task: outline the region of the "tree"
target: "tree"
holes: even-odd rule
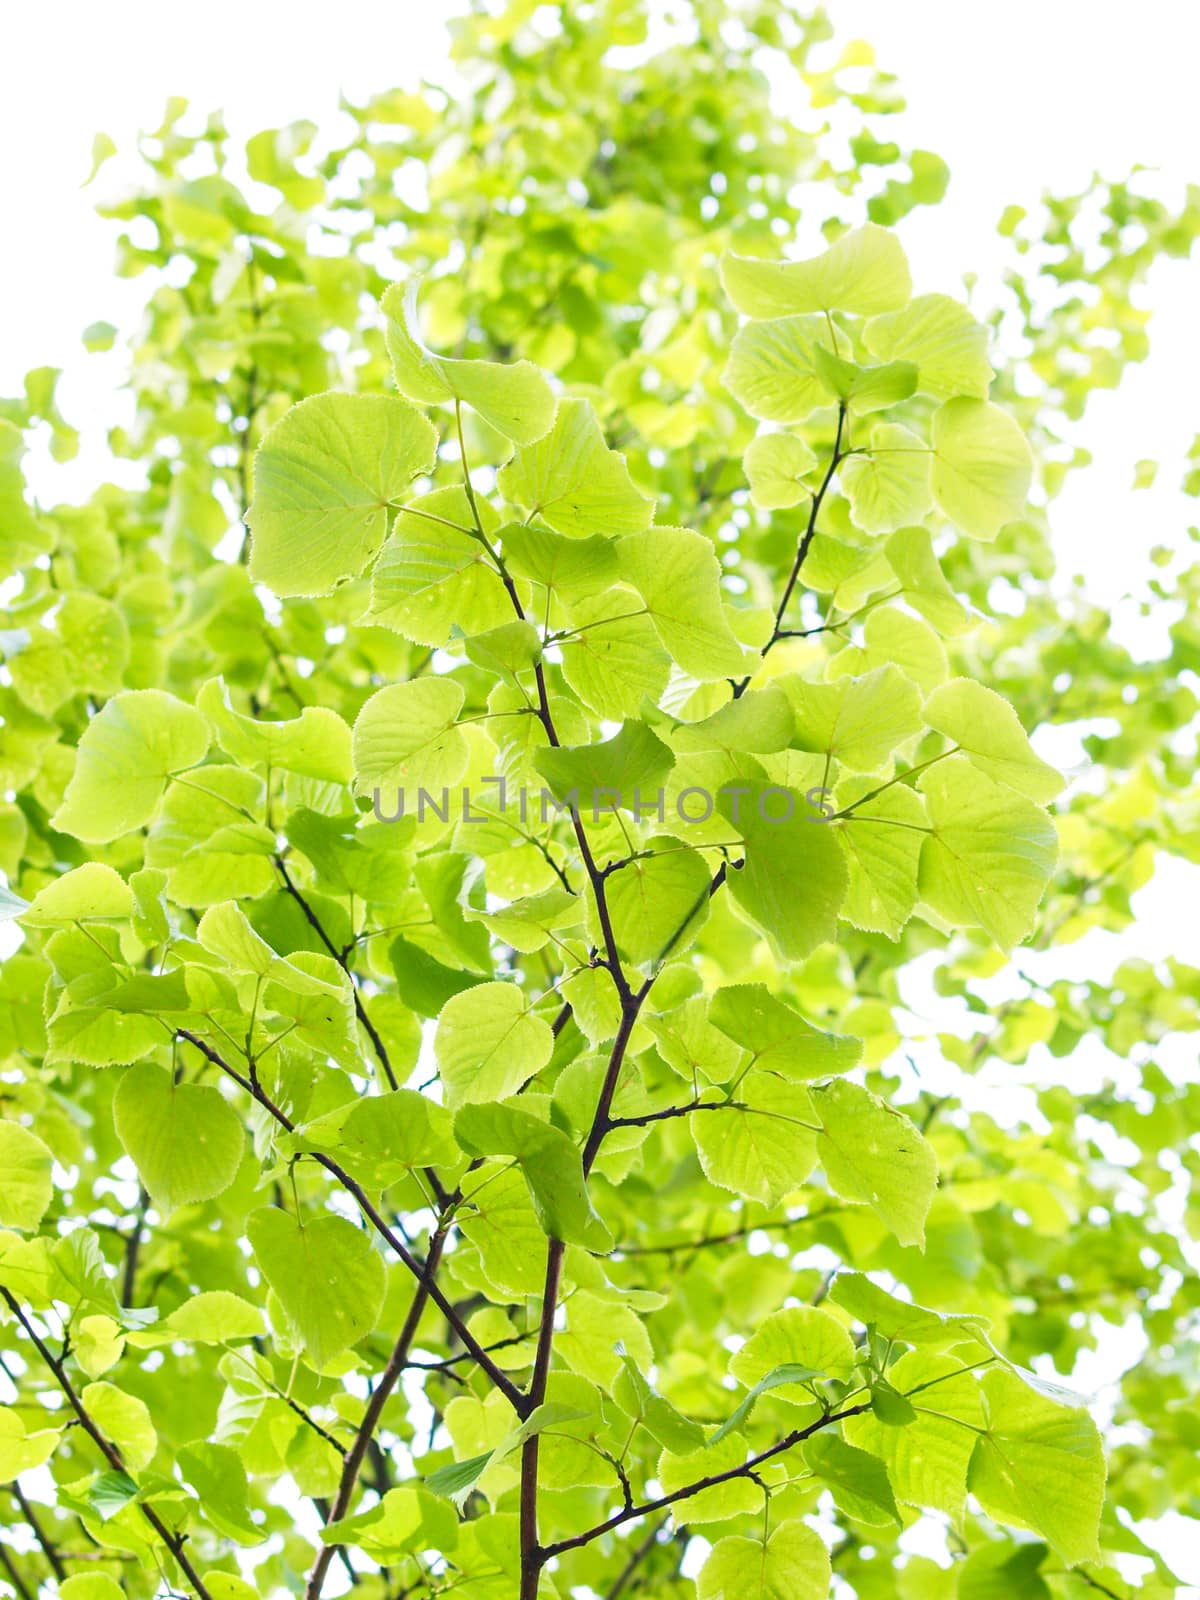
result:
[[[25,1600],[54,1579],[70,1600],[173,1589],[215,1600],[292,1590],[533,1600],[536,1595],[823,1596],[836,1574],[856,1594],[1129,1593],[1128,1557],[1155,1593],[1177,1582],[1134,1525],[1169,1508],[1193,1513],[1194,1281],[1178,1195],[1194,1165],[1195,1090],[1154,1064],[1154,1044],[1197,1025],[1200,973],[1128,962],[1109,984],[1048,981],[1025,960],[1096,927],[1120,928],[1160,849],[1198,859],[1186,731],[1195,716],[1196,624],[1181,616],[1167,661],[1137,661],[1110,636],[1104,612],[1054,587],[1046,508],[1073,462],[1062,425],[1146,347],[1130,293],[1159,252],[1187,253],[1200,221],[1116,184],[1048,205],[1049,295],[1018,222],[1011,305],[984,314],[912,284],[894,223],[944,190],[941,160],[876,136],[899,97],[858,49],[818,71],[821,17],[693,0],[677,43],[650,51],[640,3],[535,8],[521,1],[455,25],[463,95],[387,93],[351,111],[355,137],[324,154],[312,123],[258,134],[239,190],[219,118],[192,136],[177,101],[144,146],[149,186],[120,205],[122,272],[149,274],[145,322],[129,355],[137,418],[111,449],[145,468],[141,489],[102,488],[86,506],[32,506],[21,487],[22,429],[73,448],[45,369],[5,409],[4,540],[18,587],[1,705],[6,903],[23,937],[0,971],[5,1089],[0,1200],[7,1582]],[[1109,1324],[1135,1322],[1149,1346],[1106,1415],[1063,1385]],[[922,1041],[901,987],[917,960],[982,1026]],[[1096,717],[1088,782],[1064,788],[1027,733]],[[763,52],[808,104],[856,125],[849,152],[772,111]],[[826,250],[784,261],[804,180],[827,204]],[[1038,1085],[1017,1108],[971,1081],[996,1060]],[[1072,1052],[1097,1038],[1121,1070],[1071,1089]],[[898,1542],[918,1519],[945,1532],[951,1573]],[[1195,598],[1197,571],[1164,567],[1153,603]],[[988,327],[1016,314],[1027,352],[1004,362]],[[1083,295],[1085,211],[1107,217]],[[982,984],[1003,969],[1012,982],[998,1009]],[[939,1061],[935,1093],[905,1057]]]

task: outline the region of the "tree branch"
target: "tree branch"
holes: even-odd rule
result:
[[[547,1546],[540,1552],[542,1563],[573,1549],[582,1547],[627,1522],[649,1515],[692,1497],[706,1489],[743,1477],[753,1477],[760,1466],[786,1452],[818,1431],[846,1418],[860,1414],[869,1409],[869,1403],[865,1402],[836,1412],[828,1412],[812,1424],[794,1431],[765,1451],[736,1467],[706,1477],[670,1494],[622,1510],[586,1532]]]
[[[34,1596],[22,1578],[11,1557],[8,1547],[0,1542],[0,1562],[20,1600],[35,1600]]]
[[[799,543],[791,570],[776,611],[775,621],[771,636],[763,650],[764,656],[782,636],[783,618],[798,580],[800,572],[817,531],[817,521],[822,504],[830,487],[838,466],[843,458],[841,448],[846,416],[846,405],[843,401],[838,408],[837,424],[833,451],[825,475],[812,501],[804,533]],[[733,684],[733,698],[740,698],[750,683],[753,673]]]
[[[328,936],[319,918],[306,898],[291,878],[282,855],[276,854],[273,861],[281,875],[285,890],[299,905],[305,917],[338,965],[350,979],[356,1015],[371,1041],[375,1053],[391,1089],[395,1090],[399,1086],[385,1046],[366,1009],[353,973],[343,953],[338,950]]]
[[[7,1288],[0,1286],[0,1295],[24,1330],[53,1376],[80,1424],[110,1467],[116,1471],[127,1472],[121,1453],[92,1419],[70,1379],[61,1360],[55,1357],[29,1321],[19,1303]],[[184,1551],[186,1535],[172,1532],[151,1505],[141,1501],[138,1508],[171,1553],[201,1600],[212,1600],[212,1596]]]
[[[365,1217],[419,1282],[425,1282],[425,1268],[383,1218],[359,1183],[334,1158],[312,1151],[311,1158],[328,1171],[354,1199]],[[464,1346],[518,1412],[524,1399],[519,1389],[496,1364],[470,1332],[454,1307],[434,1282],[429,1280],[429,1295]],[[235,1081],[288,1132],[295,1132],[295,1126],[283,1111],[271,1101],[262,1088],[232,1066],[214,1049],[195,1034],[186,1029],[177,1029],[177,1036],[186,1040]]]
[[[387,1364],[371,1395],[355,1438],[345,1459],[337,1493],[330,1511],[329,1522],[338,1522],[348,1511],[362,1466],[379,1425],[384,1408],[406,1366],[409,1349],[428,1301],[445,1243],[448,1226],[439,1226],[433,1235],[426,1256],[423,1277],[418,1285],[410,1308]],[[339,1546],[331,1544],[322,1547],[313,1566],[305,1591],[305,1600],[318,1600],[328,1569]]]
[[[10,1487],[13,1495],[38,1544],[44,1553],[57,1581],[63,1581],[67,1575],[66,1567],[54,1543],[48,1536],[31,1504],[23,1492],[18,1481],[14,1479]]]
[[[677,1118],[697,1112],[733,1109],[744,1109],[739,1101],[696,1101],[683,1105],[670,1107],[636,1116],[611,1118],[608,1123],[609,1130],[624,1127],[647,1126],[657,1122]]]
[[[140,1186],[138,1203],[131,1232],[127,1238],[122,1281],[121,1304],[126,1307],[134,1307],[137,1270],[144,1226],[150,1203],[150,1197],[144,1186]]]
[[[667,1525],[670,1517],[665,1517],[660,1521],[652,1526],[644,1538],[633,1550],[614,1582],[606,1592],[604,1600],[619,1600],[619,1596],[624,1592],[637,1569],[655,1547],[662,1532]]]

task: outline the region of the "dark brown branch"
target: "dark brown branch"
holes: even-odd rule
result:
[[[14,1480],[10,1486],[13,1495],[38,1544],[42,1550],[57,1580],[61,1582],[67,1577],[66,1567],[55,1545],[46,1532],[32,1505],[23,1492],[18,1481]]]
[[[405,1369],[423,1371],[448,1373],[456,1366],[475,1359],[469,1351],[464,1351],[455,1355],[436,1361],[407,1360]],[[527,1342],[530,1336],[526,1333],[519,1333],[484,1347],[489,1353],[508,1348]]]
[[[387,1364],[372,1393],[353,1443],[345,1457],[338,1490],[330,1512],[329,1522],[337,1522],[347,1514],[362,1466],[380,1423],[384,1408],[407,1364],[408,1354],[422,1315],[428,1302],[446,1239],[447,1228],[441,1225],[432,1236],[426,1257],[423,1275]],[[318,1600],[328,1570],[338,1546],[330,1544],[322,1547],[316,1559],[305,1590],[305,1600]]]
[[[0,1287],[0,1295],[24,1330],[53,1376],[81,1426],[113,1471],[127,1472],[120,1452],[95,1423],[71,1381],[61,1360],[55,1356],[37,1333],[16,1299],[7,1288]],[[150,1504],[141,1502],[138,1508],[169,1550],[201,1600],[212,1600],[212,1596],[185,1553],[186,1536],[172,1531],[162,1520]]]
[[[10,1552],[5,1544],[0,1543],[0,1562],[20,1600],[35,1600],[34,1596],[22,1578],[12,1559]]]
[[[355,1200],[363,1214],[402,1262],[419,1282],[425,1281],[425,1268],[383,1218],[359,1183],[332,1157],[313,1151],[310,1157],[328,1171]],[[467,1350],[516,1409],[520,1410],[524,1397],[503,1371],[494,1363],[471,1333],[454,1307],[433,1281],[429,1283],[429,1295]],[[235,1081],[262,1106],[285,1131],[293,1133],[295,1126],[282,1109],[275,1105],[258,1084],[232,1066],[213,1048],[189,1030],[178,1029],[177,1036],[186,1040]]]
[[[623,967],[607,896],[607,871],[598,867],[578,807],[570,807],[570,817],[579,852],[593,894],[604,941],[605,965],[613,980],[621,1006],[621,1020],[610,1055],[594,1116],[581,1156],[585,1180],[590,1172],[611,1124],[611,1111],[630,1037],[660,967],[692,921],[704,900],[694,907],[661,952],[656,968],[635,992]],[[537,1600],[538,1578],[545,1559],[538,1542],[538,1479],[539,1439],[536,1433],[522,1447],[520,1498],[521,1600]],[[530,1386],[518,1409],[525,1418],[544,1401],[552,1356],[554,1329],[565,1245],[552,1237],[548,1243],[537,1347]],[[480,519],[467,460],[460,405],[456,402],[455,413],[465,490],[474,522],[476,536],[494,563],[519,621],[527,620],[520,596],[504,559],[487,536]],[[534,663],[538,715],[551,747],[561,745],[550,705],[543,663],[540,658]],[[727,864],[722,862],[703,898],[713,895],[725,880]],[[836,458],[844,412],[840,413]],[[832,480],[836,459],[826,480]],[[565,1025],[565,1015],[555,1025]]]
[[[625,1591],[631,1579],[656,1545],[660,1535],[669,1522],[669,1517],[665,1517],[653,1526],[635,1547],[614,1582],[606,1592],[604,1600],[619,1600],[619,1596]]]
[[[624,1523],[649,1515],[692,1497],[706,1489],[743,1477],[753,1478],[761,1465],[779,1456],[822,1429],[846,1418],[861,1414],[869,1409],[869,1403],[864,1403],[836,1412],[829,1412],[804,1428],[795,1430],[765,1451],[736,1467],[705,1477],[670,1494],[624,1509],[582,1534],[557,1542],[540,1550],[541,1564],[568,1551],[584,1546]]]
[[[145,1188],[141,1186],[132,1229],[127,1237],[122,1281],[121,1304],[126,1307],[134,1307],[137,1270],[144,1226],[151,1198]]]
[[[743,1109],[742,1103],[734,1101],[694,1101],[684,1105],[670,1107],[636,1116],[626,1117],[610,1118],[608,1124],[610,1130],[622,1127],[632,1127],[645,1126],[658,1122],[677,1118],[696,1112],[735,1109]]]
[[[771,636],[763,650],[764,655],[771,649],[781,636],[784,616],[799,578],[800,572],[817,531],[817,521],[822,505],[842,457],[841,447],[846,417],[846,406],[844,402],[839,405],[834,447],[827,470],[813,498],[805,531],[799,543],[791,570],[776,611],[775,621]],[[733,684],[734,698],[740,698],[751,681],[753,673]]]
[[[795,1217],[750,1223],[720,1234],[708,1235],[664,1245],[618,1245],[613,1253],[623,1256],[652,1255],[659,1254],[670,1255],[687,1253],[701,1248],[718,1246],[739,1241],[758,1231],[783,1231],[807,1223],[820,1223],[826,1216],[848,1209],[840,1206],[831,1206],[815,1213],[806,1213]]]

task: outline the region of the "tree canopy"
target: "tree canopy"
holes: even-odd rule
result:
[[[860,44],[834,55],[819,11],[681,0],[666,36],[642,0],[509,4],[456,19],[447,86],[387,91],[345,109],[333,139],[314,121],[261,131],[242,150],[178,100],[141,144],[143,187],[102,207],[119,226],[118,272],[145,279],[145,316],[126,348],[134,411],[108,444],[138,486],[102,485],[83,505],[34,503],[21,476],[25,448],[76,449],[48,368],[0,406],[0,537],[11,600],[0,694],[0,907],[16,931],[0,970],[0,1579],[20,1600],[277,1596],[762,1600],[1170,1595],[1179,1583],[1146,1525],[1170,1511],[1196,1516],[1196,1084],[1156,1059],[1162,1041],[1200,1026],[1200,971],[1128,959],[1108,981],[1048,977],[1044,956],[1097,928],[1118,931],[1163,856],[1200,860],[1194,779],[1199,569],[1163,548],[1130,585],[1164,619],[1162,652],[1144,660],[1118,642],[1106,610],[1053,574],[1053,497],[1083,460],[1072,425],[1149,345],[1136,290],[1160,255],[1187,256],[1200,226],[1200,194],[1174,210],[1128,179],[1001,218],[1011,264],[999,304],[955,299],[913,280],[896,225],[945,193],[947,163],[889,137],[900,90]],[[1118,1328],[1140,1353],[1113,1392],[1088,1395],[1077,1376]],[[916,976],[959,1009],[957,1032],[926,1024],[912,1007]],[[1046,729],[1075,734],[1084,760],[1068,774],[1044,757]]]

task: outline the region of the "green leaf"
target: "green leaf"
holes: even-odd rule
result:
[[[744,866],[729,873],[727,881],[730,894],[787,959],[802,959],[836,934],[837,917],[849,883],[846,862],[834,829],[810,822],[802,795],[753,782],[721,795],[718,808],[744,840]]]
[[[522,671],[527,671],[542,657],[542,639],[530,622],[512,621],[465,640],[464,649],[469,660],[494,674],[515,682]]]
[[[90,1378],[98,1378],[115,1365],[124,1352],[126,1341],[118,1322],[108,1315],[94,1314],[79,1319],[74,1329],[73,1352],[81,1368]]]
[[[134,898],[129,887],[113,868],[98,862],[89,862],[64,874],[41,889],[22,916],[22,921],[29,927],[51,927],[89,922],[100,923],[124,921],[133,912]]]
[[[123,1591],[113,1578],[104,1573],[80,1573],[61,1581],[58,1586],[59,1600],[123,1600]]]
[[[395,980],[397,997],[403,1005],[422,1017],[435,1018],[452,997],[483,982],[483,976],[477,972],[446,965],[424,949],[400,935],[389,944],[388,957]]]
[[[392,397],[327,393],[299,402],[268,430],[255,457],[254,497],[246,517],[251,536],[250,575],[280,596],[323,596],[361,573],[378,552],[387,532],[388,508],[403,497],[412,479],[433,469],[438,437],[430,422],[406,402]]]
[[[610,538],[637,532],[649,525],[654,503],[635,488],[622,455],[607,448],[592,406],[580,399],[560,400],[552,430],[535,443],[522,447],[497,476],[498,487],[507,499],[527,511],[527,519],[537,516],[559,534],[582,539],[598,533]]]
[[[713,996],[709,1010],[711,1023],[750,1052],[752,1066],[798,1082],[851,1070],[862,1057],[862,1040],[822,1032],[760,983],[721,987]]]
[[[639,1422],[656,1442],[676,1454],[688,1454],[703,1448],[707,1442],[704,1429],[700,1424],[685,1416],[655,1389],[629,1355],[622,1353],[622,1369],[614,1386],[613,1397],[625,1412]]]
[[[516,984],[492,981],[467,990],[449,999],[440,1013],[434,1040],[435,1055],[451,1106],[508,1098],[548,1063],[553,1050],[553,1036],[547,1022],[531,1013],[528,997]]]
[[[860,1272],[839,1272],[830,1288],[829,1298],[866,1326],[886,1339],[931,1349],[937,1349],[982,1338],[989,1324],[986,1318],[978,1315],[943,1313],[894,1297]]]
[[[923,841],[927,827],[925,809],[920,796],[905,784],[894,785],[866,800],[877,786],[871,778],[845,780],[836,790],[836,805],[843,810],[865,800],[860,809],[854,809],[838,826],[849,869],[849,885],[841,915],[855,927],[897,940],[915,908],[918,897],[918,876]]]
[[[3,1119],[0,1123],[0,1224],[26,1231],[36,1230],[49,1206],[53,1193],[51,1174],[53,1159],[50,1149],[34,1133],[14,1122]]]
[[[793,506],[812,493],[811,487],[802,481],[817,468],[817,456],[804,440],[793,434],[771,433],[757,436],[745,450],[743,462],[752,501],[762,509],[779,509]]]
[[[571,611],[572,635],[562,642],[562,671],[568,685],[591,710],[604,719],[622,720],[641,716],[645,699],[657,702],[668,682],[672,663],[649,616],[642,613],[642,598],[631,589],[620,587],[575,603]]]
[[[0,1406],[0,1474],[6,1483],[16,1480],[21,1473],[33,1470],[45,1464],[53,1453],[61,1437],[58,1429],[40,1429],[30,1432],[19,1412],[7,1406]]]
[[[908,1426],[916,1422],[918,1414],[916,1408],[908,1398],[896,1390],[884,1379],[880,1378],[873,1383],[871,1389],[871,1413],[889,1428]]]
[[[985,1420],[980,1388],[974,1373],[965,1372],[960,1361],[944,1355],[909,1352],[888,1369],[897,1402],[908,1392],[912,1397],[902,1403],[916,1414],[885,1421],[873,1412],[847,1419],[841,1426],[847,1441],[884,1459],[895,1497],[901,1503],[940,1511],[960,1525],[967,1492],[967,1473]],[[877,1401],[886,1390],[877,1384],[873,1395]]]
[[[868,323],[863,334],[868,349],[883,362],[899,360],[916,363],[919,373],[919,390],[942,399],[961,395],[985,400],[993,373],[987,358],[988,332],[960,302],[939,293],[918,296],[902,309],[877,316]]]
[[[664,1451],[659,1461],[657,1476],[666,1494],[705,1478],[718,1475],[743,1466],[746,1460],[746,1448],[743,1439],[735,1437],[683,1456]],[[723,1522],[748,1513],[762,1513],[764,1491],[746,1477],[736,1477],[703,1490],[682,1502],[679,1514],[681,1520],[686,1517],[689,1525]]]
[[[623,578],[640,593],[663,645],[683,671],[701,682],[710,682],[747,670],[753,663],[731,629],[722,601],[720,587],[721,568],[710,540],[687,529],[659,526],[623,539],[617,549]]]
[[[339,991],[340,985],[332,985],[302,969],[299,964],[278,955],[250,924],[245,914],[234,901],[226,901],[208,908],[196,928],[197,942],[234,972],[249,973],[300,994],[320,994]]]
[[[393,793],[425,789],[439,799],[441,789],[459,782],[468,764],[468,746],[462,733],[455,725],[464,697],[461,685],[447,678],[422,678],[381,688],[365,702],[355,722],[353,732],[353,757],[357,792],[365,795],[378,788],[388,808]]]
[[[931,439],[934,455],[929,486],[939,509],[965,533],[981,540],[993,540],[1003,525],[1022,515],[1032,478],[1032,455],[1022,431],[1008,413],[984,400],[957,398],[946,401],[933,415]]]
[[[729,700],[710,715],[695,722],[679,722],[672,727],[670,738],[674,748],[681,751],[725,750],[731,753],[770,753],[782,751],[791,743],[794,736],[794,720],[788,699],[777,685],[769,684],[764,689],[748,691],[738,698]]]
[[[971,1460],[969,1486],[987,1513],[1006,1524],[1029,1528],[1041,1534],[1070,1566],[1099,1558],[1098,1527],[1105,1494],[1105,1461],[1098,1430],[1086,1411],[1065,1407],[1034,1392],[1014,1374],[999,1367],[988,1372],[982,1382],[986,1423]]]
[[[424,1480],[426,1486],[431,1493],[456,1500],[463,1496],[475,1483],[492,1460],[493,1451],[489,1451],[462,1460],[448,1463],[427,1476]]]
[[[982,927],[1002,949],[1009,949],[1028,935],[1034,925],[1037,909],[1057,860],[1057,836],[1052,822],[1043,809],[977,771],[966,755],[951,757],[924,772],[919,780],[932,830],[923,845],[920,866],[920,895],[935,913],[956,925]]]
[[[917,387],[917,369],[911,363],[897,362],[882,366],[864,366],[843,359],[822,345],[814,345],[812,353],[814,371],[829,394],[841,400],[851,412],[861,415],[888,408],[912,396]]]
[[[125,1508],[138,1495],[138,1486],[134,1479],[123,1471],[112,1471],[99,1474],[87,1488],[87,1502],[95,1511],[102,1523],[107,1521]]]
[[[958,1600],[1007,1600],[1012,1594],[1019,1594],[1029,1600],[1051,1600],[1052,1591],[1039,1570],[1049,1553],[1046,1545],[1039,1542],[1018,1544],[1005,1540],[979,1546],[964,1559],[958,1569]]]
[[[894,606],[888,605],[872,609],[865,622],[860,646],[843,649],[827,668],[830,678],[859,675],[888,666],[895,666],[924,693],[928,693],[945,681],[950,671],[946,650],[937,634],[926,622]]]
[[[548,748],[538,751],[533,762],[557,800],[564,803],[569,795],[580,812],[593,817],[617,807],[634,808],[639,790],[649,801],[674,763],[673,753],[644,723],[627,721],[612,738],[593,744],[571,747]]]
[[[828,331],[822,317],[801,316],[744,325],[731,342],[729,359],[722,374],[723,384],[749,414],[763,421],[781,423],[801,422],[817,409],[828,404],[828,393],[814,369],[813,352]]]
[[[333,1155],[361,1182],[370,1188],[385,1188],[413,1170],[430,1166],[453,1166],[458,1158],[450,1113],[423,1094],[411,1089],[402,1089],[351,1101],[300,1126],[283,1144],[284,1151],[318,1151]]]
[[[450,1494],[450,1490],[432,1487],[437,1472],[425,1481],[432,1494],[410,1485],[388,1490],[377,1504],[357,1514],[326,1525],[320,1532],[324,1544],[342,1543],[353,1544],[377,1559],[394,1560],[409,1552],[433,1549],[440,1551],[452,1551],[457,1541],[457,1523],[452,1510],[433,1497],[439,1494]]]
[[[135,934],[143,944],[150,946],[166,943],[170,937],[171,928],[166,905],[165,892],[168,875],[156,868],[145,868],[131,873],[129,883],[134,899],[132,919]]]
[[[259,1267],[286,1314],[294,1332],[315,1367],[320,1370],[373,1329],[383,1308],[386,1284],[385,1265],[366,1232],[344,1218],[326,1215],[300,1223],[278,1207],[264,1207],[250,1213],[245,1229]]]
[[[925,1223],[937,1184],[937,1163],[932,1148],[908,1117],[855,1083],[837,1079],[812,1091],[813,1103],[824,1132],[818,1137],[818,1155],[832,1190],[847,1199],[869,1203],[895,1234],[901,1244],[923,1246]]]
[[[744,1059],[744,1053],[727,1035],[711,1024],[707,1000],[700,996],[695,996],[657,1016],[643,1012],[642,1020],[654,1037],[663,1060],[682,1076],[689,1079],[700,1077],[715,1083],[728,1083]]]
[[[901,1525],[901,1519],[885,1466],[877,1457],[846,1443],[831,1431],[823,1431],[806,1440],[802,1447],[805,1460],[823,1484],[829,1488],[839,1509],[848,1517],[872,1526]]]
[[[469,635],[485,632],[512,619],[512,606],[499,573],[472,529],[472,511],[463,489],[450,486],[419,497],[397,512],[390,536],[382,548],[371,578],[371,608],[365,621],[395,630],[406,638],[431,647],[445,646],[456,628]],[[491,535],[500,522],[485,499],[476,501],[484,531]]]
[[[812,1399],[810,1385],[812,1381],[821,1379],[826,1375],[820,1370],[797,1363],[785,1363],[771,1370],[748,1390],[736,1408],[708,1439],[708,1447],[718,1446],[731,1434],[740,1430],[748,1420],[759,1398],[778,1388],[803,1389],[805,1399]]]
[[[794,748],[827,755],[854,772],[878,773],[886,770],[895,752],[921,731],[921,697],[915,685],[895,666],[887,665],[860,677],[843,677],[829,684],[811,683],[791,673],[778,681],[791,702],[794,719]]]
[[[350,729],[338,714],[321,706],[306,706],[298,717],[284,722],[244,716],[234,710],[227,685],[220,677],[205,684],[197,697],[197,707],[208,718],[215,739],[234,762],[245,765],[265,764],[268,768],[295,773],[332,783],[348,784],[352,777]]]
[[[579,538],[568,538],[540,527],[514,523],[505,527],[500,534],[500,542],[507,565],[516,574],[534,581],[566,599],[577,599],[598,593],[616,581],[618,573],[616,550],[611,539],[601,535]]]
[[[855,1349],[844,1324],[823,1308],[792,1305],[766,1318],[748,1340],[730,1360],[729,1371],[740,1382],[750,1386],[757,1384],[780,1369],[811,1369],[826,1378],[848,1380],[855,1361]],[[801,1385],[805,1380],[788,1380]],[[807,1391],[801,1398],[809,1398]]]
[[[170,694],[154,689],[126,691],[113,697],[88,724],[80,738],[74,771],[51,826],[88,842],[109,842],[148,822],[156,811],[170,776],[196,766],[205,757],[210,741],[208,726],[200,712]]]
[[[607,878],[606,897],[618,949],[635,966],[656,962],[668,953],[680,954],[694,938],[709,912],[711,874],[703,856],[675,836],[663,834],[645,839],[643,848],[651,854],[631,861]],[[589,898],[587,927],[597,949],[605,945],[605,931],[595,903]]]
[[[612,1237],[592,1206],[582,1168],[580,1151],[565,1133],[512,1104],[472,1104],[461,1109],[454,1118],[455,1137],[470,1156],[509,1155],[516,1159],[526,1180],[538,1220],[549,1237],[603,1254],[612,1248]]]
[[[726,253],[720,263],[722,286],[739,313],[758,320],[835,310],[868,316],[897,309],[909,301],[912,286],[908,266],[896,235],[870,222],[843,235],[818,256],[795,262],[771,262]]]
[[[752,1537],[726,1537],[714,1544],[697,1578],[697,1600],[767,1600],[825,1600],[831,1580],[829,1555],[821,1536],[798,1519],[778,1524],[765,1543]]]
[[[930,507],[930,452],[918,435],[898,424],[880,424],[871,431],[869,447],[860,454],[851,455],[840,467],[841,482],[849,500],[852,521],[869,534],[889,533],[924,518]]]
[[[750,1200],[771,1206],[801,1186],[816,1164],[816,1117],[805,1089],[782,1081],[772,1074],[751,1072],[739,1084],[736,1104],[719,1110],[692,1113],[689,1122],[701,1167],[710,1182]]]
[[[409,398],[426,404],[457,400],[467,403],[489,424],[521,446],[530,444],[551,429],[556,405],[552,389],[541,371],[528,361],[505,364],[482,360],[464,360],[436,356],[420,342],[417,306],[420,275],[412,275],[404,285],[391,284],[383,295],[382,308],[387,319],[385,331],[387,346],[397,387]]]
[[[9,420],[0,417],[0,559],[5,573],[15,572],[33,559],[50,551],[54,544],[53,534],[31,511],[26,498],[24,478],[20,464],[26,450],[21,431]]]
[[[158,1437],[148,1408],[143,1400],[122,1390],[111,1383],[101,1381],[88,1384],[81,1391],[80,1398],[84,1407],[100,1430],[119,1450],[126,1466],[135,1473],[150,1465],[158,1446]]]
[[[999,695],[971,679],[958,677],[942,685],[927,698],[922,714],[925,722],[958,745],[978,768],[994,780],[1041,804],[1050,801],[1061,792],[1065,781],[1059,773],[1035,754],[1011,704]]]
[[[133,1161],[157,1208],[166,1215],[184,1205],[210,1200],[224,1192],[234,1180],[243,1155],[245,1135],[237,1113],[216,1087],[174,1082],[171,1073],[148,1061],[129,1068],[120,1081],[114,1100],[114,1118],[120,1143]]]
[[[297,950],[282,974],[277,968],[269,974],[263,990],[265,1007],[292,1021],[296,1042],[307,1045],[323,1056],[329,1056],[352,1072],[361,1071],[361,1064],[352,981],[348,973],[330,956]]]
[[[265,1330],[261,1311],[239,1296],[223,1289],[203,1292],[184,1302],[152,1332],[155,1337],[161,1331],[168,1331],[172,1336],[192,1343],[210,1345],[260,1337]]]
[[[198,1441],[178,1449],[176,1460],[183,1478],[196,1492],[205,1520],[219,1533],[241,1545],[253,1545],[261,1542],[264,1533],[251,1519],[248,1504],[249,1488],[245,1466],[235,1449],[218,1443]]]
[[[969,625],[968,614],[949,586],[933,551],[930,534],[922,527],[899,528],[887,541],[885,547],[888,562],[902,586],[905,601],[943,635],[957,635]]]

